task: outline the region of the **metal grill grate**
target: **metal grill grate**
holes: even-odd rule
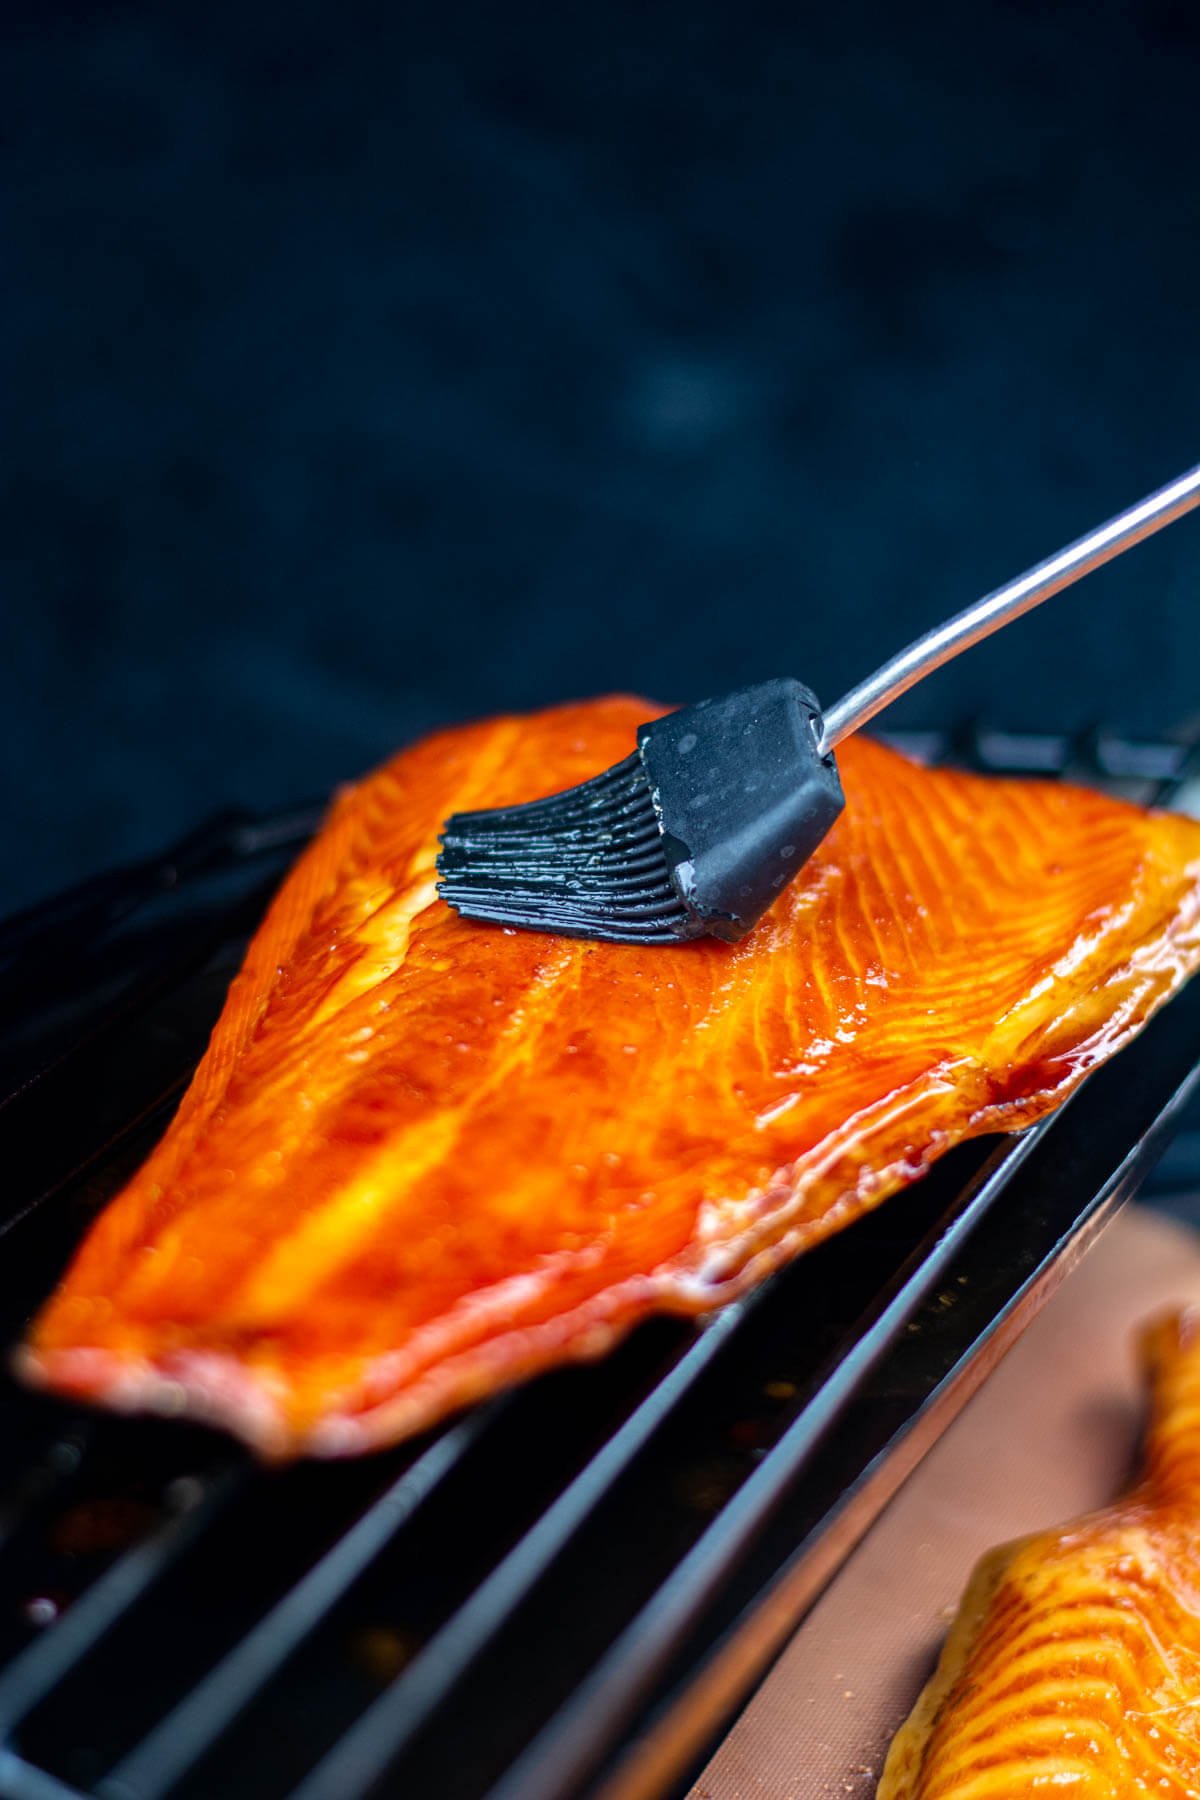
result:
[[[221,1437],[190,1427],[96,1416],[0,1385],[0,1798],[120,1800],[350,1800],[370,1794],[437,1794],[440,1800],[605,1800],[672,1793],[879,1507],[1161,1148],[1193,1083],[1200,1053],[1200,983],[1058,1113],[1022,1138],[964,1146],[922,1182],[700,1328],[668,1319],[645,1325],[603,1363],[555,1373],[472,1411],[427,1438],[355,1464],[263,1471]],[[0,1060],[0,1148],[4,1154],[0,1325],[15,1339],[93,1215],[153,1141],[198,1055],[282,856],[313,827],[306,816],[218,825],[169,857],[0,927],[0,985],[22,1009]],[[1191,746],[973,732],[906,740],[907,749],[993,769],[1074,775],[1143,798],[1184,789],[1198,764]]]

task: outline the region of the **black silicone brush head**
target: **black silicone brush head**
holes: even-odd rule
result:
[[[733,942],[747,932],[816,849],[843,807],[843,797],[832,754],[820,753],[821,714],[814,696],[799,683],[785,678],[686,708],[640,728],[637,751],[618,766],[574,789],[520,806],[454,815],[444,829],[438,862],[441,896],[466,917],[562,934],[644,944],[677,942],[709,933]]]
[[[466,917],[563,934],[628,942],[669,943],[700,934],[704,928],[693,921],[672,884],[664,854],[662,835],[640,754],[636,752],[619,765],[567,792],[510,808],[455,814],[445,825],[438,862],[440,895]]]

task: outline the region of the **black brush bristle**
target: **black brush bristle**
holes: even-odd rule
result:
[[[619,765],[568,791],[514,807],[456,814],[445,825],[438,862],[440,895],[463,916],[479,920],[617,942],[667,943],[702,934],[704,928],[687,910],[673,886],[647,774],[637,751]]]
[[[461,914],[476,920],[582,937],[641,944],[672,944],[709,933],[732,942],[744,936],[804,864],[842,809],[842,794],[833,757],[822,750],[820,712],[812,693],[793,680],[775,680],[670,714],[638,729],[638,751],[616,766],[571,790],[510,808],[455,814],[445,825],[438,862],[440,895]]]

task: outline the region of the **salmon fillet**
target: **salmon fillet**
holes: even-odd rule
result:
[[[1200,1792],[1200,1318],[1176,1314],[1153,1325],[1142,1342],[1153,1397],[1143,1480],[1121,1503],[1071,1524],[995,1550],[982,1560],[972,1577],[935,1674],[891,1748],[877,1792],[879,1800],[1010,1800],[1062,1792],[1083,1800],[1186,1800]]]
[[[807,868],[745,940],[649,948],[589,943],[464,922],[435,896],[438,826],[451,811],[519,802],[573,785],[626,757],[651,706],[622,696],[452,729],[417,744],[341,796],[256,934],[190,1089],[158,1149],[98,1219],[19,1357],[29,1379],[118,1407],[184,1411],[226,1424],[268,1456],[353,1454],[425,1427],[449,1411],[549,1365],[598,1354],[645,1314],[713,1309],[914,1179],[946,1148],[971,1134],[1025,1126],[1055,1106],[1093,1065],[1117,1049],[1191,972],[1200,954],[1200,825],[1056,783],[1004,781],[922,769],[873,741],[854,738],[838,752],[847,809]]]

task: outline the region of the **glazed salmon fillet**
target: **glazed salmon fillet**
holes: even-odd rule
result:
[[[973,1134],[1025,1126],[1055,1106],[1096,1063],[1120,1047],[1200,959],[1200,825],[1062,785],[926,771],[871,740],[852,739],[838,752],[847,808],[813,860],[746,939],[649,948],[592,943],[465,922],[436,897],[437,830],[450,812],[522,801],[574,785],[626,757],[652,706],[623,696],[452,729],[418,743],[340,797],[255,935],[192,1085],[157,1150],[99,1218],[19,1356],[31,1380],[122,1408],[161,1408],[222,1422],[269,1456],[353,1454],[398,1438],[546,1366],[598,1354],[647,1313],[716,1308],[919,1176],[946,1148]]]
[[[934,1676],[891,1748],[877,1792],[879,1800],[1002,1800],[1065,1793],[1083,1800],[1186,1800],[1200,1792],[1200,1319],[1178,1313],[1153,1325],[1143,1340],[1152,1398],[1143,1480],[1122,1502],[1073,1524],[1002,1547],[984,1558],[973,1575]]]

